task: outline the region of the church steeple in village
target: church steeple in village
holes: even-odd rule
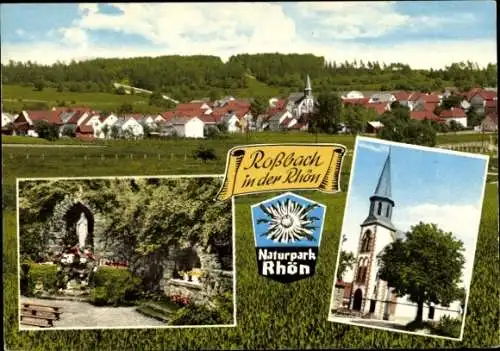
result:
[[[386,159],[375,190],[373,195],[370,198],[370,208],[368,217],[365,220],[362,225],[378,224],[390,230],[395,231],[396,229],[391,220],[392,216],[392,211],[395,204],[391,197],[391,152],[389,148],[389,152]]]
[[[308,97],[312,95],[312,91],[310,78],[309,75],[307,75],[306,80],[306,85],[304,91],[305,96]]]

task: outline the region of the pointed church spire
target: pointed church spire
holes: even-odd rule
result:
[[[378,182],[374,195],[390,199],[391,197],[391,150],[389,147],[389,151],[380,176]]]
[[[309,75],[307,75],[306,80],[306,85],[305,89],[306,91],[310,91],[312,90],[311,85],[311,83]]]

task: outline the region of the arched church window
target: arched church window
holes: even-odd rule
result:
[[[386,217],[389,217],[390,213],[390,206],[387,206],[386,213]]]
[[[366,279],[367,272],[367,268],[368,267],[364,266],[362,272],[361,278],[361,282],[364,282]]]
[[[381,215],[382,207],[382,205],[379,201],[378,205],[377,214],[380,215]]]
[[[360,258],[358,262],[358,269],[356,277],[356,281],[361,282],[363,281],[363,277],[366,263],[366,259]]]
[[[360,283],[364,282],[366,275],[366,271],[367,267],[360,267],[358,273],[357,281]]]
[[[365,234],[362,241],[361,252],[368,252],[370,248],[372,237],[371,239],[372,234],[370,230],[366,230]]]

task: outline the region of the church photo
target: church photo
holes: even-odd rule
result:
[[[140,328],[185,327],[220,327],[235,326],[233,207],[231,201],[217,202],[213,200],[221,187],[222,177],[208,176],[167,176],[163,177],[115,177],[17,179],[19,270],[19,325],[21,330]]]
[[[343,221],[328,317],[328,321],[378,329],[458,340],[462,339],[482,208],[489,156],[456,152],[447,150],[392,142],[357,136]]]

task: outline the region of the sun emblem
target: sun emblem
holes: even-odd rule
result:
[[[314,222],[321,219],[310,215],[312,210],[319,206],[318,204],[311,204],[304,206],[287,198],[284,202],[279,201],[275,204],[272,204],[267,207],[261,204],[259,207],[269,218],[262,218],[257,220],[257,224],[263,223],[268,224],[268,230],[260,235],[276,242],[285,243],[299,241],[305,239],[310,241],[314,241],[313,231],[316,229]]]

